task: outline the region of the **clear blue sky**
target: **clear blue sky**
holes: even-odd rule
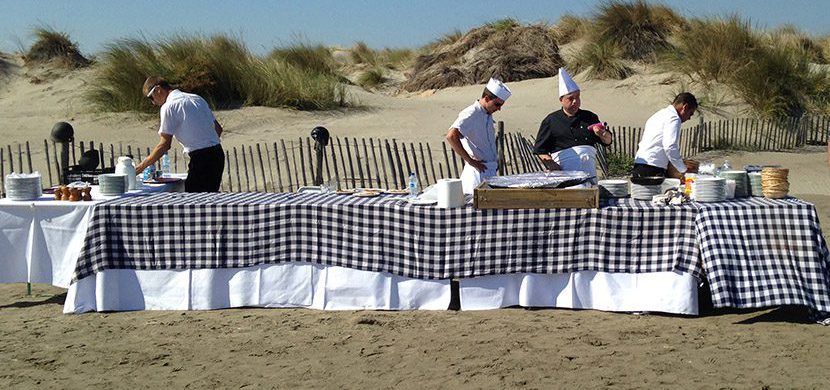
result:
[[[363,41],[373,48],[420,46],[456,29],[464,31],[492,20],[510,17],[526,23],[543,21],[553,23],[566,13],[589,17],[600,1],[527,0],[476,1],[458,0],[338,0],[286,0],[282,1],[226,0],[222,1],[168,0],[52,0],[0,0],[0,51],[11,52],[32,44],[31,32],[34,27],[47,26],[69,34],[85,54],[94,54],[116,39],[142,36],[153,39],[179,33],[211,34],[221,32],[239,36],[253,52],[264,53],[274,47],[293,42],[298,35],[309,42],[330,45],[351,46],[354,42]],[[725,16],[733,13],[751,21],[756,27],[769,28],[789,23],[814,36],[830,34],[830,0],[667,0],[661,2],[687,17]]]

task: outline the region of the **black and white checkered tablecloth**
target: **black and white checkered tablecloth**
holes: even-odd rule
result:
[[[381,271],[412,278],[429,279],[461,278],[506,273],[558,273],[588,270],[637,273],[641,272],[680,271],[702,276],[694,230],[696,208],[692,205],[668,209],[640,201],[624,200],[600,209],[510,210],[441,209],[433,206],[415,206],[392,196],[368,198],[329,194],[260,193],[206,194],[169,193],[109,201],[97,206],[74,275],[75,281],[106,269],[131,269],[142,270],[231,268],[294,261],[304,261],[369,271]]]
[[[702,259],[711,290],[714,307],[756,308],[783,305],[803,305],[824,312],[830,312],[830,257],[821,229],[815,207],[811,204],[792,198],[777,200],[761,198],[752,198],[721,203],[702,204],[695,223]]]

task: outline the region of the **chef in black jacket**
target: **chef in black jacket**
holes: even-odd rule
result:
[[[559,68],[559,98],[562,108],[549,114],[541,123],[534,147],[534,151],[544,163],[547,169],[554,170],[583,171],[595,176],[596,144],[601,143],[608,146],[612,143],[613,135],[593,112],[581,109],[580,89],[564,68]]]

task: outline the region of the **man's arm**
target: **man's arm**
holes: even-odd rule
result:
[[[214,127],[217,134],[220,138],[223,131],[223,127],[221,126],[217,120],[214,120]]]
[[[161,158],[171,147],[172,139],[172,135],[164,134],[160,134],[160,141],[154,148],[150,154],[136,166],[136,172],[139,173],[143,171],[147,167],[153,164]]]
[[[459,129],[455,128],[450,128],[446,136],[446,140],[454,151],[467,163],[482,173],[486,170],[486,164],[476,159],[469,155],[462,145],[461,142],[462,135]]]

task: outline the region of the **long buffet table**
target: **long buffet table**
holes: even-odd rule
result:
[[[801,304],[819,312],[830,312],[830,260],[813,205],[793,198],[778,200],[755,198],[718,203],[664,207],[625,198],[590,210],[507,210],[441,209],[431,206],[415,206],[396,196],[364,198],[331,194],[256,193],[210,194],[173,193],[116,199],[98,204],[88,220],[83,246],[77,259],[50,262],[70,281],[64,312],[157,309],[205,309],[247,306],[334,309],[446,309],[450,299],[450,279],[459,280],[461,309],[487,309],[514,305],[583,308],[624,311],[659,311],[696,315],[698,280],[709,279],[715,307],[756,307]]]

